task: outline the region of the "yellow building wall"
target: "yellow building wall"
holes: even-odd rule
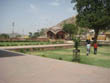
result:
[[[98,38],[96,39],[101,40],[106,40],[106,35],[98,35]],[[87,35],[87,39],[93,40],[91,39],[95,36]]]

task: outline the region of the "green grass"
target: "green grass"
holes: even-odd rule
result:
[[[84,47],[80,47],[81,52],[80,55],[81,55],[80,58],[80,63],[85,64],[93,65],[98,66],[110,68],[110,47],[104,46],[103,47],[99,47],[98,50],[98,54],[96,55],[93,54],[93,48],[91,48],[91,54],[88,56],[86,56],[86,48]],[[66,61],[70,61],[71,62],[73,58],[73,55],[72,50],[74,49],[70,48],[68,49],[58,49],[45,51],[41,51],[27,52],[25,53],[39,56],[46,57],[56,59],[62,59]]]
[[[58,44],[65,43],[60,41],[54,42],[34,42],[36,41],[32,42],[34,41],[30,42],[32,41],[28,42],[27,41],[25,42],[0,42],[0,46],[18,46],[31,45],[45,45],[52,44],[56,44],[60,43]]]

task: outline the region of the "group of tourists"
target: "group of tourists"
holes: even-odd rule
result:
[[[87,53],[87,57],[90,53],[91,45],[91,43],[90,39],[87,39],[86,42]],[[93,42],[93,44],[92,44],[94,48],[94,53],[96,56],[97,52],[97,48],[98,48],[97,42]]]

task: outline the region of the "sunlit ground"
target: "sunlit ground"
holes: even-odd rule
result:
[[[99,47],[98,50],[98,54],[96,55],[93,54],[93,46],[91,49],[90,55],[88,56],[86,56],[86,48],[84,47],[80,47],[81,52],[80,55],[80,63],[92,65],[104,67],[110,68],[110,47],[108,46],[101,46],[103,47]],[[70,49],[60,49],[45,51],[39,51],[29,52],[29,51],[25,53],[39,56],[46,57],[56,59],[60,59],[61,58],[63,60],[68,61],[72,61],[73,57],[73,51],[72,53],[73,48],[68,48]]]

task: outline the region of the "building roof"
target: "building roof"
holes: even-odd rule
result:
[[[63,31],[62,28],[54,26],[54,27],[49,28],[48,32],[49,31],[50,31],[54,33],[55,34],[56,34],[60,31]]]
[[[69,18],[62,21],[56,25],[52,27],[50,27],[47,31],[47,32],[50,31],[54,33],[55,34],[56,34],[60,31],[64,31],[61,29],[63,29],[63,25],[66,24],[75,24],[76,19],[77,18],[73,16]]]

